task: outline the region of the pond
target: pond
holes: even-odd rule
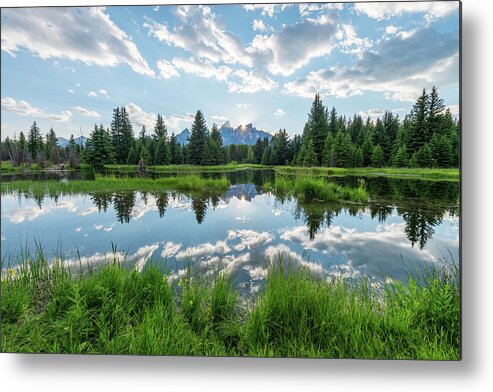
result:
[[[281,257],[285,263],[304,266],[315,274],[354,278],[366,275],[377,281],[390,278],[406,280],[409,274],[423,267],[459,261],[459,212],[456,205],[459,193],[459,182],[443,182],[381,177],[332,177],[327,180],[355,187],[363,180],[372,200],[366,204],[355,204],[311,202],[266,191],[263,185],[274,178],[276,172],[268,170],[244,170],[223,174],[204,172],[203,176],[227,176],[231,184],[227,191],[215,193],[184,193],[169,191],[147,192],[94,192],[32,198],[18,193],[2,194],[1,229],[2,261],[16,264],[20,251],[35,253],[39,246],[48,257],[61,256],[69,263],[96,266],[116,257],[140,270],[150,263],[164,263],[173,278],[181,277],[189,265],[197,273],[210,274],[221,269],[230,272],[239,288],[247,293],[257,292],[264,282],[268,265]]]

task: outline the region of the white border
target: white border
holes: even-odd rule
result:
[[[491,19],[493,2],[482,0],[463,0],[463,77],[462,81],[463,141],[463,301],[463,361],[457,362],[315,360],[220,358],[125,357],[61,355],[57,356],[0,354],[0,388],[5,391],[42,390],[59,391],[144,391],[148,390],[203,391],[245,391],[254,392],[258,390],[311,391],[333,390],[352,391],[486,391],[493,385],[492,369],[492,293],[493,259],[490,255],[492,214],[491,209],[493,154],[492,97],[492,57],[493,23]],[[0,6],[126,4],[159,4],[158,1],[126,0],[106,0],[50,1],[0,0]],[[187,3],[203,3],[206,1],[188,0]],[[213,3],[226,2],[217,0]]]

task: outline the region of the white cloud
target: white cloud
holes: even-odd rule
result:
[[[214,244],[210,243],[206,243],[200,244],[196,246],[186,248],[186,249],[176,254],[175,258],[187,259],[189,258],[194,259],[198,259],[206,255],[220,254],[224,254],[229,253],[231,249],[225,241],[218,241]]]
[[[290,249],[287,245],[283,244],[279,244],[274,246],[270,246],[264,251],[264,255],[267,260],[272,264],[278,263],[281,257],[282,262],[289,265],[302,267],[306,268],[311,272],[315,274],[322,274],[324,270],[321,264],[304,260],[302,256],[295,252]]]
[[[454,117],[458,118],[460,113],[460,108],[458,104],[454,104],[456,105],[451,105],[447,106],[451,113]]]
[[[250,45],[246,50],[252,57],[252,63],[258,65],[266,67],[272,74],[277,75],[289,76],[298,69],[308,64],[311,60],[315,58],[329,55],[334,46],[336,30],[336,20],[325,14],[323,18],[315,19],[307,19],[293,25],[286,25],[278,32],[273,33],[269,35],[259,35],[255,36]]]
[[[266,16],[273,17],[275,13],[281,12],[285,10],[287,7],[291,6],[291,4],[247,4],[242,7],[247,11],[257,11],[257,10],[261,11],[261,16]]]
[[[355,269],[364,268],[369,275],[380,275],[384,270],[387,275],[398,277],[404,273],[406,265],[416,267],[425,263],[437,263],[439,259],[429,247],[420,250],[418,246],[413,247],[406,236],[405,223],[380,224],[375,231],[358,231],[338,226],[320,229],[311,241],[306,226],[299,226],[284,231],[281,235],[281,239],[298,243],[305,249],[325,254],[330,259],[332,255],[344,255],[346,259],[345,264]],[[458,242],[453,240],[446,240],[443,246],[450,250],[457,247]],[[386,250],[385,257],[382,257],[382,249]],[[404,266],[402,259],[406,263]]]
[[[239,104],[236,104],[236,107],[241,108],[247,108],[251,106],[251,104],[247,103],[243,103]]]
[[[265,32],[266,32],[269,30],[263,21],[261,20],[254,19],[253,24],[252,22],[252,27],[254,31]]]
[[[173,65],[178,69],[183,71],[187,73],[194,74],[201,77],[208,78],[214,77],[218,80],[226,80],[232,71],[229,67],[225,66],[216,67],[211,63],[205,60],[201,61],[194,57],[191,57],[187,59],[183,58],[178,58],[174,57],[172,61]]]
[[[91,91],[88,93],[88,97],[97,97],[97,93],[95,91]]]
[[[276,116],[284,116],[285,114],[284,110],[279,108],[274,112],[275,117]]]
[[[175,77],[179,77],[180,75],[179,73],[176,69],[171,63],[164,60],[158,60],[157,62],[157,66],[160,72],[161,77],[165,79],[169,79]]]
[[[213,115],[212,114],[211,119],[217,121],[221,121],[223,122],[228,120],[229,119],[225,116],[219,115]]]
[[[101,88],[101,89],[98,90],[98,94],[100,95],[104,95],[104,96],[108,95],[108,94],[107,90]]]
[[[85,209],[79,213],[79,216],[86,216],[95,213],[99,211],[97,207],[95,206],[91,207],[89,207]]]
[[[79,106],[76,106],[72,109],[78,113],[84,116],[98,118],[102,117],[101,116],[101,115],[95,111],[92,111],[83,107]]]
[[[425,19],[429,21],[439,18],[447,16],[454,12],[458,12],[459,6],[457,1],[430,1],[428,2],[383,2],[375,3],[371,2],[367,3],[355,3],[354,8],[356,12],[365,14],[371,18],[379,20],[392,18],[404,15],[406,13],[425,13]]]
[[[369,109],[365,111],[359,111],[358,113],[363,119],[366,118],[371,117],[369,118],[375,119],[378,117],[382,117],[387,109]],[[389,111],[393,113],[398,112],[402,112],[406,110],[403,108],[395,108],[390,110]]]
[[[153,113],[147,113],[140,107],[134,103],[131,102],[126,105],[126,110],[129,116],[129,118],[133,125],[139,129],[144,125],[149,129],[153,129],[156,121],[157,116]]]
[[[68,89],[67,91],[71,94],[75,94],[75,91],[72,89]]]
[[[143,269],[148,260],[152,257],[153,253],[158,249],[160,243],[152,243],[154,244],[144,246],[140,248],[132,255],[126,261],[135,261],[135,268],[139,273]]]
[[[244,250],[246,248],[250,250],[258,248],[263,245],[272,241],[274,237],[271,233],[267,232],[257,232],[253,230],[229,230],[227,236],[227,241],[239,240],[240,242],[238,244],[234,245],[234,249],[240,251]]]
[[[167,242],[164,246],[164,248],[161,254],[161,256],[165,259],[166,259],[173,256],[181,249],[182,245],[183,244],[179,243]]]
[[[333,10],[333,11],[337,10],[339,11],[344,9],[344,3],[329,3],[325,4],[311,3],[303,3],[299,5],[299,12],[302,17],[306,17],[314,13],[318,13],[322,11],[329,11]]]
[[[369,91],[382,93],[386,98],[404,101],[415,101],[423,87],[434,85],[442,86],[456,86],[458,82],[458,32],[444,33],[439,33],[429,28],[420,28],[410,35],[397,34],[380,42],[378,50],[369,49],[360,51],[354,66],[335,66],[311,72],[301,79],[284,84],[284,93],[311,98],[318,92],[323,96],[347,97],[362,94]]]
[[[6,97],[1,99],[1,105],[3,109],[21,116],[27,116],[31,117],[35,119],[49,119],[55,121],[55,122],[68,123],[70,122],[72,115],[71,111],[65,110],[59,113],[48,113],[44,110],[39,108],[32,107],[29,103],[23,100],[17,101],[10,97]]]
[[[314,19],[307,19],[293,25],[284,25],[279,32],[274,32],[269,35],[257,35],[247,46],[232,33],[225,30],[209,7],[205,6],[180,6],[174,11],[181,23],[176,23],[171,30],[167,25],[148,20],[144,25],[154,37],[169,45],[186,50],[195,57],[194,64],[200,59],[201,67],[220,63],[241,65],[251,69],[267,69],[271,74],[289,76],[298,69],[307,64],[314,58],[329,55],[334,45],[334,37],[336,30],[337,18],[326,14]],[[221,74],[228,70],[221,68]],[[256,27],[262,28],[258,21]],[[173,62],[174,67],[180,67]]]
[[[368,49],[372,47],[373,43],[368,37],[360,38],[357,34],[354,28],[351,24],[341,24],[336,35],[339,40],[339,44],[343,53],[360,55],[363,51]]]
[[[253,71],[238,70],[233,73],[233,77],[228,81],[228,91],[235,93],[254,93],[260,91],[270,91],[277,87],[277,83],[273,80],[267,76]]]
[[[85,64],[112,67],[126,63],[137,73],[153,77],[154,72],[143,58],[132,39],[112,21],[104,8],[96,7],[48,7],[44,8],[11,8],[2,10],[2,16],[1,49],[15,57],[18,51],[24,48],[43,59],[58,58],[84,62]]]
[[[43,208],[39,208],[38,206],[28,206],[11,211],[6,213],[11,223],[17,224],[21,223],[25,221],[32,221],[44,215],[48,215],[55,210],[64,209],[70,212],[77,212],[77,207],[73,201],[67,201],[63,200],[55,203],[47,203],[43,204]]]
[[[161,6],[154,6],[153,9],[154,13],[155,12],[159,11],[160,7]]]

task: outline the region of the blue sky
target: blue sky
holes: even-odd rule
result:
[[[209,126],[229,120],[233,126],[252,122],[257,128],[272,132],[285,127],[289,134],[301,133],[315,92],[320,92],[326,105],[335,106],[339,114],[377,117],[387,108],[402,116],[409,111],[420,90],[435,85],[454,114],[458,114],[459,92],[459,20],[458,1],[411,3],[356,3],[175,6],[89,7],[2,9],[1,20],[1,126],[2,138],[27,130],[36,120],[45,134],[52,125],[58,136],[88,135],[95,123],[109,126],[113,107],[127,106],[136,134],[144,124],[151,131],[157,113],[162,114],[169,130],[177,133],[189,126],[197,109],[202,110]]]

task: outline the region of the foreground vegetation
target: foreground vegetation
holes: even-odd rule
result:
[[[216,190],[223,190],[228,188],[229,184],[227,178],[211,179],[207,179],[194,175],[168,177],[164,177],[155,179],[135,177],[127,177],[124,179],[113,176],[103,176],[97,175],[95,180],[78,180],[62,182],[63,181],[25,181],[3,182],[1,185],[2,193],[21,192],[31,195],[41,195],[59,193],[93,192],[98,191],[154,191],[172,189],[170,190],[191,191]]]
[[[363,280],[353,285],[342,279],[323,280],[310,275],[306,270],[290,268],[281,262],[270,267],[265,289],[245,307],[227,276],[216,273],[213,279],[205,280],[189,274],[173,284],[157,265],[149,265],[140,273],[125,268],[117,262],[83,273],[59,262],[50,267],[42,256],[25,260],[19,269],[3,269],[2,284],[2,335],[1,347],[4,352],[80,353],[180,355],[353,358],[460,359],[458,271],[440,272],[429,271],[418,279],[411,279],[408,284],[390,283],[378,288]]]

